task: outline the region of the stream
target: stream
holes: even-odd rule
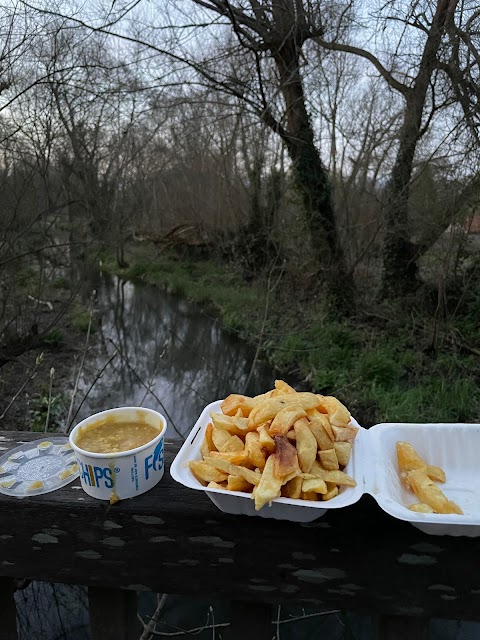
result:
[[[151,286],[135,284],[104,273],[99,273],[92,279],[91,288],[96,291],[96,311],[100,323],[93,334],[84,369],[80,377],[78,391],[79,399],[88,394],[76,417],[75,422],[97,411],[118,406],[144,406],[160,411],[168,419],[167,437],[180,437],[187,434],[206,404],[224,397],[232,392],[261,393],[272,386],[274,378],[271,368],[259,362],[252,368],[255,350],[224,329],[220,323],[199,308],[176,296]],[[98,380],[97,375],[113,355],[112,360]]]

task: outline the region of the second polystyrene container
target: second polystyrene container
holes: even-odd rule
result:
[[[480,424],[444,423],[421,424],[405,423],[386,423],[373,426],[368,432],[368,456],[374,463],[366,479],[365,491],[373,496],[382,509],[394,517],[409,522],[426,533],[437,535],[453,535],[480,536],[480,470],[478,464],[478,451],[480,451]],[[440,466],[446,473],[446,483],[438,485],[448,498],[456,502],[463,509],[464,515],[450,514],[425,514],[412,512],[405,506],[418,502],[413,493],[407,491],[399,479],[396,458],[396,444],[399,440],[411,443],[422,458],[432,465]]]
[[[326,502],[314,502],[280,497],[256,512],[250,493],[230,491],[205,487],[194,476],[188,466],[189,460],[201,460],[200,449],[211,412],[220,412],[221,400],[206,406],[172,464],[170,471],[173,478],[180,483],[192,489],[204,491],[219,509],[227,513],[248,515],[302,522],[310,522],[325,514],[327,510],[346,507],[357,502],[364,493],[372,495],[382,509],[394,517],[411,523],[426,533],[438,535],[457,535],[480,536],[480,471],[476,471],[478,456],[476,452],[480,450],[480,424],[422,424],[388,423],[376,425],[367,431],[360,427],[353,448],[352,457],[344,472],[356,479],[357,487],[342,487],[338,496]],[[396,441],[409,441],[429,464],[441,466],[446,473],[447,481],[441,488],[449,499],[453,500],[464,510],[464,515],[423,514],[410,511],[407,506],[418,501],[415,496],[404,488],[399,479],[396,460]],[[352,424],[358,425],[352,418]]]

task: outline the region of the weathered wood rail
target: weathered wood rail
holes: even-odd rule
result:
[[[186,489],[173,481],[167,471],[179,444],[166,443],[166,473],[159,485],[145,495],[113,505],[90,498],[81,490],[79,480],[56,492],[22,500],[0,495],[0,590],[1,614],[0,639],[16,639],[13,577],[88,585],[93,637],[116,640],[139,638],[135,612],[135,592],[143,590],[165,593],[209,595],[233,600],[231,638],[271,639],[270,604],[288,602],[315,604],[320,607],[362,611],[378,615],[378,638],[424,638],[429,617],[480,620],[480,575],[476,566],[480,556],[480,538],[432,537],[383,513],[369,496],[350,508],[334,510],[307,526],[269,519],[227,515],[219,511],[203,493]],[[7,447],[35,438],[38,434],[0,432],[0,446]]]

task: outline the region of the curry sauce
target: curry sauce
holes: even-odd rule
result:
[[[74,442],[79,448],[92,453],[116,453],[131,450],[146,444],[154,439],[160,433],[159,429],[140,421],[136,422],[129,421],[121,422],[117,420],[104,420],[91,424],[80,430]]]

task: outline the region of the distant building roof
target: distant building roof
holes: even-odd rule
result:
[[[480,235],[480,213],[477,213],[472,216],[467,218],[460,222],[455,223],[449,227],[451,231],[459,232],[463,232],[472,235]]]

